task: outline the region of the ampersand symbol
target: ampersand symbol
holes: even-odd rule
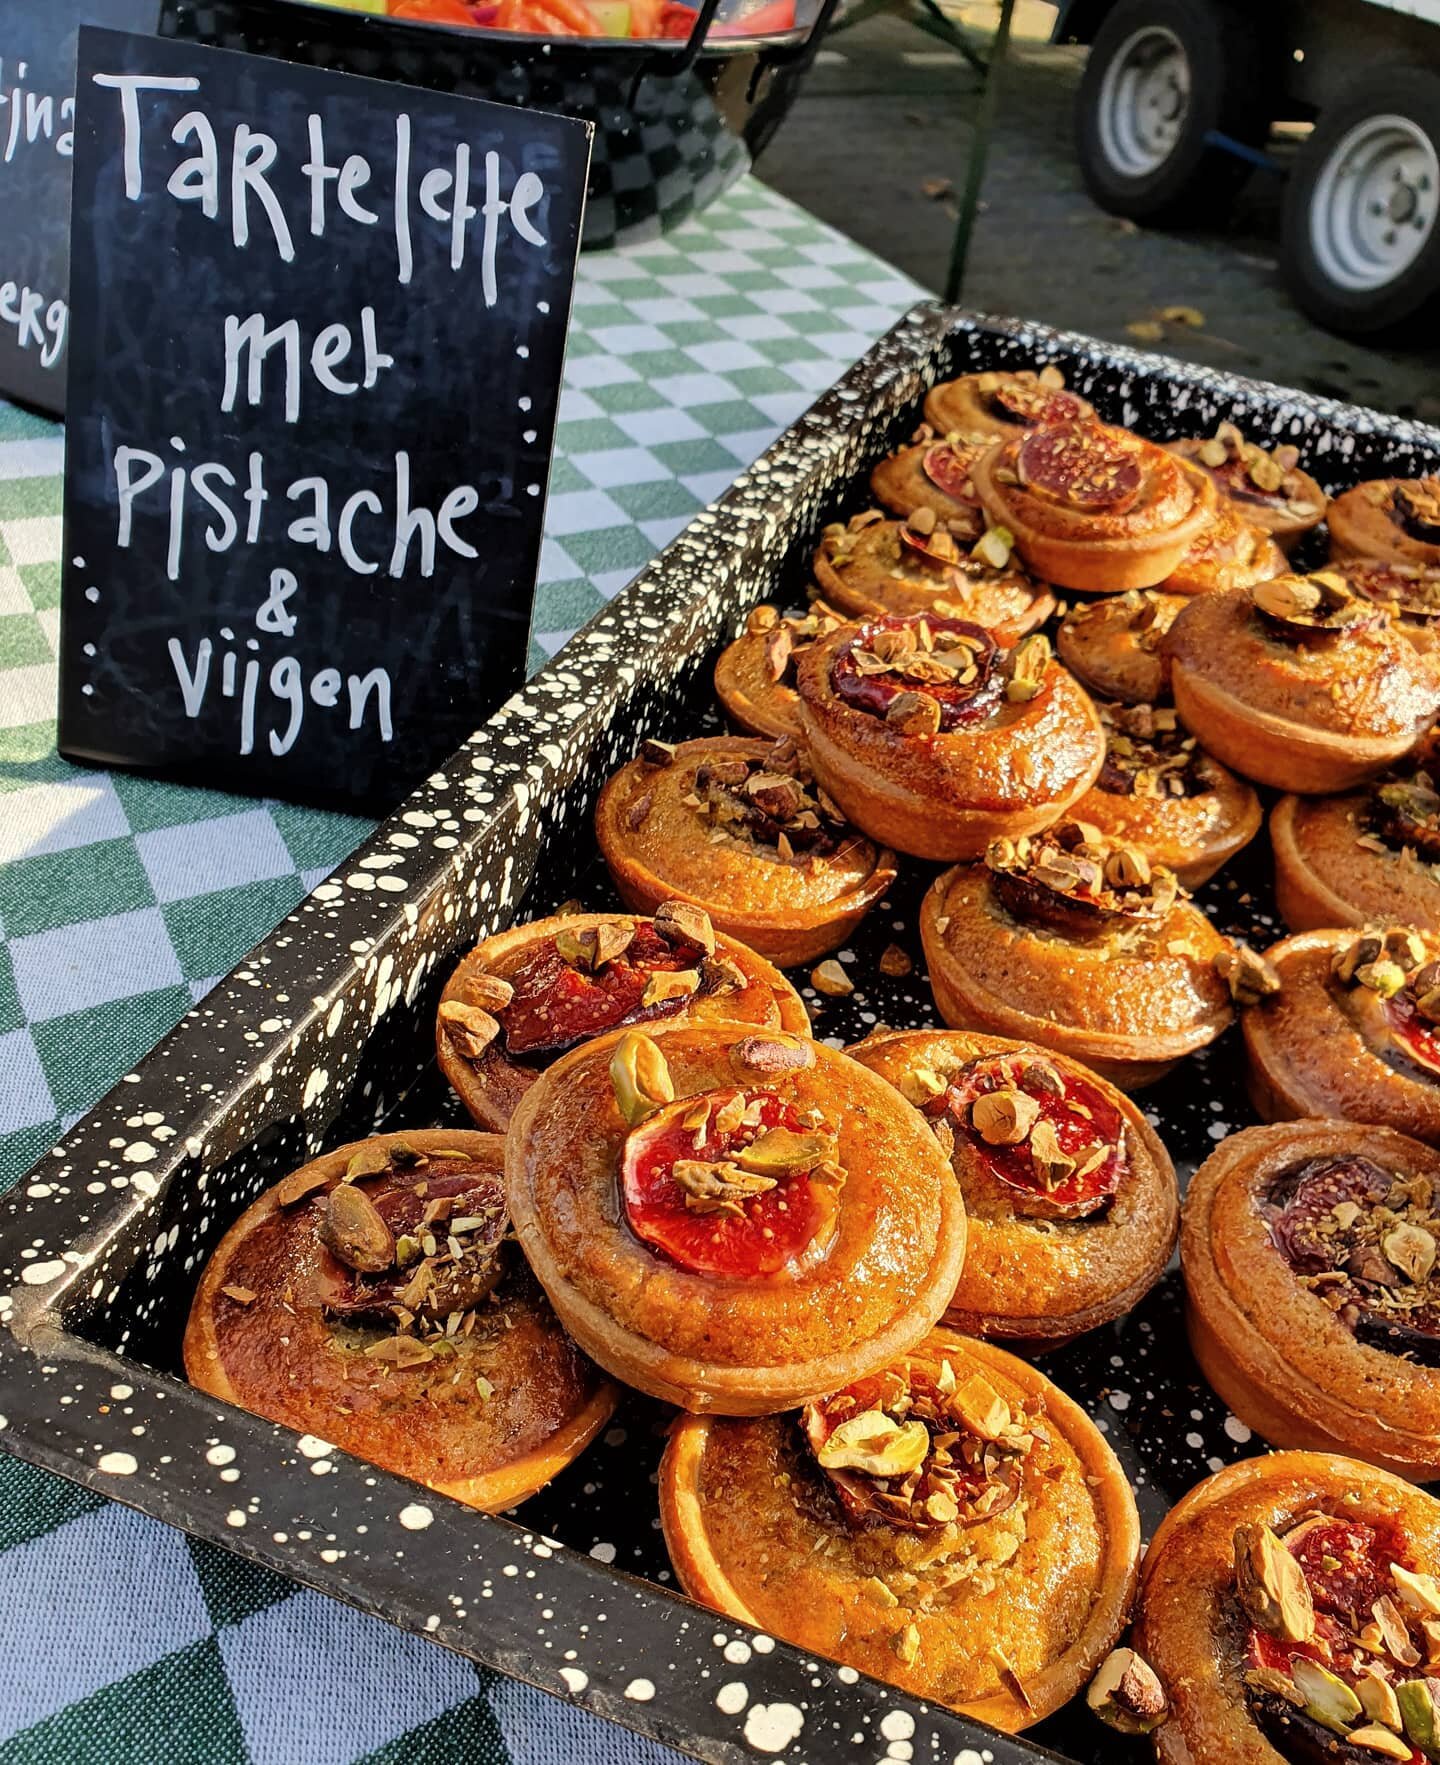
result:
[[[298,582],[293,573],[283,568],[277,568],[271,572],[268,595],[256,611],[255,621],[257,628],[266,632],[288,637],[294,633],[298,617],[288,612],[284,604],[298,588]]]

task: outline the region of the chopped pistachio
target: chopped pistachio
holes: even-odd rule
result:
[[[1142,1734],[1150,1732],[1164,1720],[1169,1708],[1164,1691],[1152,1667],[1130,1647],[1114,1649],[1101,1666],[1086,1692],[1086,1703],[1093,1713],[1108,1725],[1123,1733]]]
[[[1313,1720],[1343,1736],[1364,1712],[1360,1700],[1345,1682],[1316,1662],[1304,1656],[1294,1656],[1291,1662],[1291,1671],[1297,1688],[1305,1698],[1304,1711]]]
[[[674,1098],[674,1088],[667,1064],[660,1049],[652,1039],[637,1031],[630,1031],[621,1037],[611,1058],[609,1072],[621,1115],[630,1126],[634,1127]]]
[[[1262,1525],[1244,1524],[1236,1529],[1233,1542],[1238,1596],[1243,1607],[1260,1627],[1288,1642],[1305,1642],[1314,1633],[1314,1613],[1311,1592],[1299,1564],[1270,1528]]]
[[[827,1470],[853,1469],[880,1478],[901,1477],[920,1468],[929,1452],[930,1434],[924,1422],[918,1420],[898,1423],[879,1409],[869,1409],[841,1423],[817,1451],[818,1463]]]

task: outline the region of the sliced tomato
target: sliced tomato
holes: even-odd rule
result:
[[[1010,1056],[973,1061],[958,1073],[948,1089],[930,1107],[930,1113],[945,1116],[966,1138],[991,1175],[1015,1195],[1024,1212],[1060,1217],[1082,1217],[1097,1212],[1112,1199],[1129,1168],[1122,1115],[1097,1086],[1047,1063],[1043,1069],[1057,1076],[1061,1087],[1058,1092],[1036,1081],[1032,1075],[1038,1062]],[[1047,1189],[1025,1145],[997,1146],[985,1142],[971,1124],[971,1107],[978,1096],[1004,1089],[1018,1089],[1039,1104],[1040,1118],[1053,1125],[1061,1151],[1083,1165],[1098,1146],[1107,1149],[1102,1162]]]
[[[755,1132],[716,1132],[712,1125],[697,1146],[695,1132],[682,1126],[683,1119],[702,1102],[711,1102],[712,1114],[737,1094],[732,1089],[685,1099],[664,1109],[627,1135],[622,1162],[622,1186],[627,1219],[637,1236],[679,1267],[694,1273],[741,1281],[777,1274],[835,1226],[838,1210],[837,1185],[800,1174],[780,1178],[774,1188],[742,1201],[739,1212],[695,1212],[673,1173],[678,1160],[722,1161]],[[770,1092],[746,1092],[745,1102],[758,1105],[759,1129],[782,1127],[803,1133],[810,1126],[797,1109]]]
[[[1137,502],[1144,482],[1144,469],[1139,452],[1129,438],[1098,423],[1074,421],[1033,429],[1021,440],[1016,456],[1016,468],[1027,489],[1083,513],[1123,514]]]

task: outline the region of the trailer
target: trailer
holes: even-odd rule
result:
[[[1241,182],[1259,165],[1282,169],[1266,149],[1274,124],[1313,123],[1287,174],[1281,225],[1281,272],[1297,305],[1325,328],[1355,336],[1415,326],[1440,306],[1440,0],[1115,0],[1062,0],[1053,38],[1091,45],[1075,113],[1077,153],[1086,185],[1097,202],[1112,213],[1155,226],[1202,226],[1223,217]]]

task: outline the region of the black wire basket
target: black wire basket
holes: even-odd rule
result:
[[[168,36],[581,118],[595,124],[583,240],[587,250],[657,236],[713,201],[744,172],[772,137],[792,105],[837,0],[798,0],[793,27],[768,32],[763,9],[750,30],[744,14],[726,19],[731,0],[703,0],[686,37],[642,39],[531,35],[485,28],[465,28],[346,10],[303,0],[163,0],[159,32]]]

